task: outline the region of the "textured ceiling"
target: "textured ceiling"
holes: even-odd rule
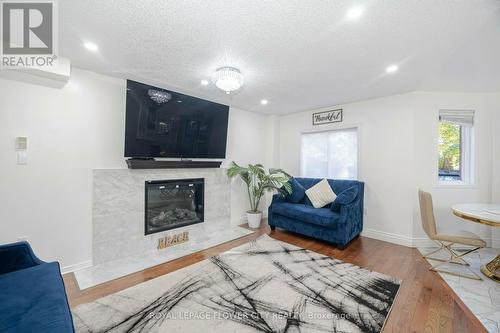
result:
[[[288,113],[416,90],[487,91],[500,91],[500,0],[381,0],[375,1],[277,0],[273,1],[255,0],[179,0],[175,1],[59,0],[60,20],[60,54],[72,60],[74,66],[121,78],[129,78],[220,102],[251,111],[266,113]],[[200,80],[209,77],[216,68],[227,65],[239,68],[245,76],[245,86],[238,92],[228,97],[211,85],[202,87]],[[365,7],[364,15],[354,22],[346,20],[347,11],[358,4]],[[95,54],[83,49],[83,43],[87,39],[99,45],[99,53]],[[385,74],[385,67],[397,63],[401,69],[395,74]],[[267,106],[259,105],[262,98],[270,100]]]

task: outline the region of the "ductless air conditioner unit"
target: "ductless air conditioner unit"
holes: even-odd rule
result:
[[[57,88],[62,88],[69,81],[71,73],[71,62],[68,58],[59,57],[56,66],[50,67],[41,67],[4,69],[0,70],[0,78],[8,79],[46,86]]]

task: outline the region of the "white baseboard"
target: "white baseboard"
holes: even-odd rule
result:
[[[392,243],[409,247],[413,247],[413,240],[412,238],[401,235],[370,229],[365,228],[361,234],[361,236],[375,239]]]
[[[86,261],[84,261],[76,264],[70,265],[63,267],[61,267],[61,274],[65,274],[69,273],[83,269],[88,268],[92,266],[92,261],[90,260]]]
[[[361,236],[375,239],[392,243],[409,247],[417,248],[432,247],[437,247],[436,243],[428,238],[424,237],[412,238],[406,236],[390,233],[385,232],[371,229],[366,229],[362,232]],[[483,238],[486,243],[487,243],[487,247],[500,248],[500,239]]]

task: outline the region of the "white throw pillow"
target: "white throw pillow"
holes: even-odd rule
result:
[[[315,208],[321,208],[331,203],[336,199],[336,195],[331,188],[327,180],[323,178],[323,180],[307,190],[305,192],[307,196]]]

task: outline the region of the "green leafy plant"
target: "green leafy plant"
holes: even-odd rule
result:
[[[445,123],[441,122],[439,125],[439,169],[446,172],[456,171],[460,171],[461,147],[461,126],[453,124]]]
[[[267,172],[261,164],[249,165],[246,167],[239,166],[233,161],[227,171],[227,175],[231,178],[238,176],[242,179],[247,186],[249,199],[251,208],[250,212],[258,212],[259,203],[265,192],[277,191],[283,197],[292,192],[290,183],[288,182],[291,177],[290,175],[281,169],[271,169]]]

